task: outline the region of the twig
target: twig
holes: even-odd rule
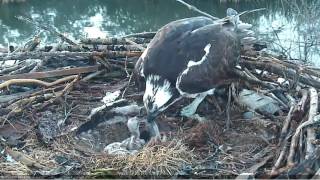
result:
[[[250,174],[254,175],[257,171],[260,168],[266,164],[269,160],[273,158],[273,154],[272,154],[270,155],[269,155],[262,159],[262,161],[254,165],[245,171],[245,173],[241,173],[236,179],[246,179],[247,174],[248,175],[252,175]]]
[[[22,153],[18,151],[15,151],[7,147],[6,150],[6,152],[16,160],[29,167],[34,167],[40,169],[45,169],[45,166],[42,165],[36,162],[36,161]]]
[[[132,72],[130,76],[127,84],[123,92],[121,97],[124,98],[126,92],[129,87],[132,80],[133,74],[135,73]]]
[[[239,13],[239,16],[247,14],[256,12],[261,11],[263,11],[267,9],[265,8],[259,8],[257,9],[256,9],[245,11]]]
[[[231,123],[230,116],[231,101],[232,91],[232,85],[234,88],[234,83],[232,83],[229,87],[228,96],[228,100],[226,108],[226,114],[227,118],[226,125],[226,129],[229,130],[230,128]]]
[[[219,18],[213,16],[207,13],[200,10],[196,7],[187,3],[182,0],[175,0],[178,2],[188,7],[189,9],[197,12],[214,20],[218,20]]]
[[[92,73],[81,79],[81,81],[85,82],[90,80],[91,79],[96,77],[106,72],[104,71],[106,70],[102,70]]]
[[[42,104],[37,110],[41,110],[46,107],[50,104],[54,103],[56,100],[65,95],[69,93],[72,89],[74,85],[77,81],[79,81],[80,76],[78,75],[74,76],[72,77],[74,77],[73,81],[67,84],[65,88],[61,91],[56,93],[56,96],[52,99],[51,99],[48,101]]]

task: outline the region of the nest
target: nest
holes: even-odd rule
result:
[[[188,149],[181,140],[173,140],[164,144],[160,144],[151,146],[149,145],[145,147],[139,152],[136,154],[124,156],[119,156],[115,157],[111,163],[111,168],[118,169],[120,174],[124,176],[151,176],[155,177],[164,176],[172,176],[176,174],[182,170],[185,166],[191,165],[196,156],[192,150]]]
[[[17,162],[6,162],[8,163],[3,162],[1,163],[0,164],[0,172],[2,175],[9,176],[15,175],[18,176],[25,176],[27,174],[31,174],[32,172],[27,166],[22,164],[23,163]]]

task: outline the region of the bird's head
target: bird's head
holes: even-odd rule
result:
[[[157,116],[157,115],[163,111],[169,106],[175,102],[177,98],[177,91],[174,86],[172,86],[170,82],[166,79],[163,78],[158,75],[148,75],[146,79],[146,87],[145,92],[143,98],[144,105],[147,111],[147,120],[150,122],[154,120]]]

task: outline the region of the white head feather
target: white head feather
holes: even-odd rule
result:
[[[159,110],[163,110],[164,107],[163,107],[170,99],[173,95],[170,89],[171,89],[171,85],[169,81],[165,79],[163,83],[158,84],[157,82],[159,82],[160,78],[160,76],[156,75],[151,75],[147,77],[146,84],[146,89],[143,98],[145,105],[146,108],[151,112],[153,112]],[[149,103],[152,102],[152,107],[148,107],[148,103]]]

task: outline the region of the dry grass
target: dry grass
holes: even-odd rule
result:
[[[22,176],[31,175],[32,173],[32,172],[28,167],[24,165],[19,162],[1,162],[0,165],[0,175],[3,176]]]
[[[190,165],[195,158],[195,154],[184,145],[181,141],[177,140],[173,140],[165,144],[144,147],[141,151],[136,154],[132,155],[124,156],[118,156],[114,158],[111,164],[113,169],[118,169],[121,175],[129,176],[171,176],[178,172],[182,169],[184,165]]]

